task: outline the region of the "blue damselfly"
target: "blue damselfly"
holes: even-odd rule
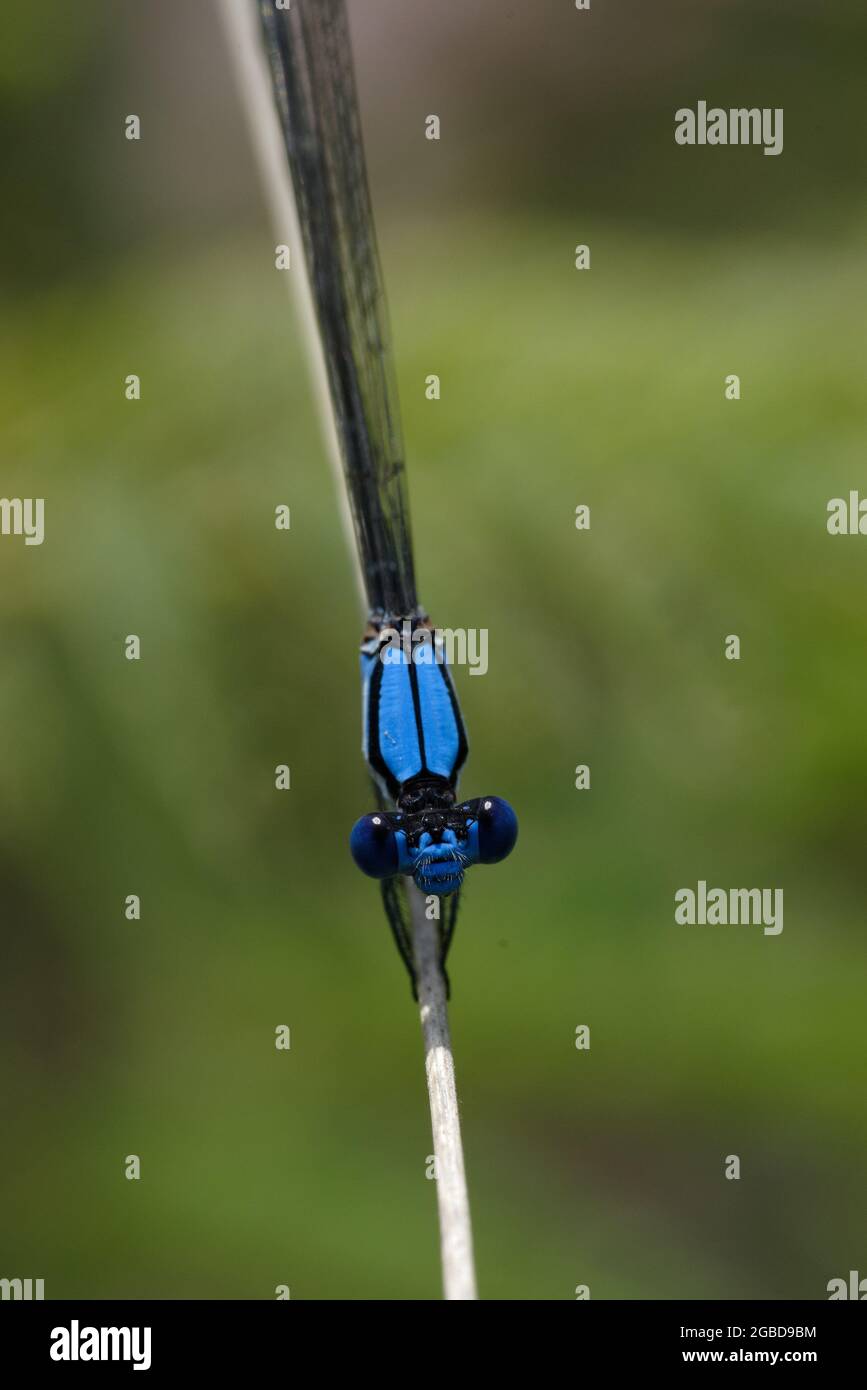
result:
[[[344,0],[293,0],[288,8],[272,0],[259,0],[259,10],[275,99],[291,175],[369,611],[361,648],[364,750],[379,806],[356,823],[349,842],[357,866],[380,883],[385,909],[397,946],[415,984],[404,878],[411,877],[421,892],[439,900],[441,956],[444,963],[455,925],[459,893],[468,866],[498,862],[511,852],[517,836],[517,819],[507,802],[492,796],[457,803],[457,785],[469,745],[445,654],[417,597],[402,439],[386,308],[368,185]]]

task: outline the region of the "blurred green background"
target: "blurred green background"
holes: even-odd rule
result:
[[[488,677],[456,676],[472,743],[463,793],[507,795],[522,818],[519,846],[507,864],[470,875],[451,961],[452,1017],[482,1297],[567,1300],[585,1282],[595,1298],[824,1298],[828,1279],[865,1268],[865,724],[867,540],[826,535],[826,501],[866,485],[863,5],[725,0],[572,6],[570,2],[350,0],[370,169],[397,350],[421,595],[437,622],[490,630]],[[0,1276],[45,1278],[47,1297],[270,1298],[283,1282],[296,1298],[379,1299],[439,1297],[435,1191],[424,1175],[430,1140],[419,1024],[374,888],[351,865],[346,834],[370,800],[359,751],[358,611],[299,330],[282,280],[214,5],[91,1],[72,7],[5,6],[0,47],[3,140],[2,495],[46,498],[45,545],[0,538],[0,878],[5,962],[0,983],[3,1138]],[[699,101],[785,108],[785,153],[675,146],[673,110]],[[675,926],[673,892],[702,878],[715,885],[785,888],[785,931]],[[142,116],[141,143],[122,138],[127,113]],[[576,243],[591,244],[592,270],[573,270]],[[430,111],[443,118],[439,145],[422,138]],[[142,401],[123,399],[127,373],[142,375]],[[726,634],[741,635],[742,661],[723,659]],[[292,792],[273,789],[280,762],[292,765]],[[142,661],[124,660],[126,634],[141,636]],[[574,790],[576,764],[591,765],[592,790]],[[291,532],[273,529],[277,504],[292,507]],[[442,376],[442,400],[424,399],[428,372]],[[129,893],[142,896],[141,922],[123,917]],[[142,1156],[141,1182],[123,1177],[129,1153]],[[574,507],[591,506],[591,530],[574,530]],[[740,403],[722,393],[729,372],[742,377]],[[273,1048],[279,1023],[291,1026],[291,1052]],[[592,1028],[589,1054],[573,1047],[580,1023]],[[730,1153],[741,1156],[741,1181],[723,1178]]]

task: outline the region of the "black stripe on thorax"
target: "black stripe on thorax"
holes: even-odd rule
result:
[[[370,680],[368,710],[368,728],[367,733],[368,763],[383,781],[392,797],[396,800],[401,786],[387,765],[382,750],[379,735],[379,713],[382,683],[384,676],[383,663],[378,660]],[[453,787],[468,754],[468,742],[462,715],[448,667],[443,663],[436,663],[436,668],[445,684],[458,734],[458,750],[448,778]],[[411,661],[408,668],[415,726],[417,734],[421,763],[420,771],[413,776],[435,776],[428,770],[417,668]]]

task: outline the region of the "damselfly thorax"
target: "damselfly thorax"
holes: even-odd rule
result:
[[[466,732],[443,649],[426,616],[369,624],[361,649],[361,667],[363,702],[363,753],[379,786],[402,810],[420,809],[428,787],[432,806],[454,804],[458,777],[468,752]]]
[[[469,865],[502,859],[513,846],[518,824],[510,807],[495,797],[457,803],[458,779],[468,752],[467,735],[443,646],[426,616],[417,614],[402,620],[371,619],[361,649],[363,752],[377,787],[396,809],[364,817],[353,830],[352,847],[357,864],[374,877],[397,873],[412,875],[421,891],[443,896],[457,892]]]

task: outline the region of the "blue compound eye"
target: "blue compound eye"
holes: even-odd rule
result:
[[[395,833],[384,816],[370,813],[358,820],[352,830],[350,837],[350,849],[356,866],[369,876],[379,880],[388,877],[398,872],[398,849]]]
[[[518,832],[518,824],[516,815],[509,803],[497,797],[480,798],[478,805],[478,828],[479,862],[489,864],[498,862],[508,856],[516,843]]]

